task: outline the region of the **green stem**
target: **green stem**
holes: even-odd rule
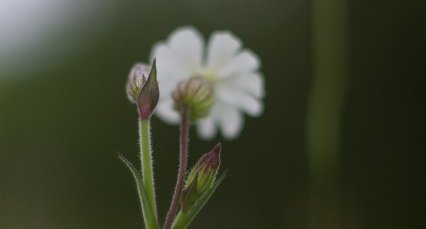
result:
[[[143,120],[139,119],[139,133],[140,141],[139,139],[140,147],[140,151],[141,166],[143,181],[147,194],[149,200],[156,218],[157,220],[157,207],[155,193],[152,159],[151,137],[150,132],[150,119]]]
[[[345,92],[347,84],[346,70],[346,35],[345,31],[346,27],[346,0],[314,0],[312,6],[313,43],[314,53],[314,72],[315,76],[308,106],[307,127],[307,148],[309,160],[311,182],[310,195],[310,209],[309,228],[334,228],[338,227],[339,201],[339,190],[340,168],[339,158],[340,148],[340,125],[341,115]]]

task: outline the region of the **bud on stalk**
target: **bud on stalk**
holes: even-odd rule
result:
[[[148,65],[140,63],[135,64],[130,72],[126,88],[127,94],[130,101],[137,104],[138,108],[139,115],[142,120],[146,120],[150,118],[154,112],[154,111],[159,99],[159,89],[157,80],[156,61],[155,59],[151,68]]]
[[[181,195],[181,202],[182,210],[185,211],[191,207],[200,196],[214,184],[216,177],[218,171],[220,166],[220,159],[221,145],[222,144],[218,143],[207,153],[203,155],[192,169],[187,178],[185,185]]]

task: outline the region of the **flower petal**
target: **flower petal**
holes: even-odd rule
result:
[[[197,130],[200,137],[207,140],[211,139],[216,135],[217,129],[215,123],[214,117],[211,115],[209,115],[209,116],[205,118],[198,121],[197,124]]]
[[[216,32],[211,35],[208,45],[207,52],[207,58],[206,65],[208,69],[215,69],[222,65],[233,58],[241,47],[241,41],[235,36],[232,33],[224,31],[219,31],[221,32]]]
[[[228,139],[232,139],[239,135],[241,131],[243,123],[243,118],[239,111],[234,107],[230,106],[223,106],[223,107],[219,116],[218,115],[218,119],[222,134],[223,134],[224,138]]]
[[[224,84],[228,84],[233,86],[232,87],[238,88],[249,94],[256,98],[260,98],[264,97],[264,79],[261,73],[248,73],[246,74],[241,74],[231,77],[224,79]]]
[[[193,69],[197,69],[201,67],[203,55],[203,48],[204,44],[203,39],[200,33],[195,28],[188,26],[182,27],[174,31],[170,36],[168,42],[169,46],[174,52],[178,53],[180,58],[186,61]]]
[[[151,59],[152,61],[155,57],[157,61],[157,67],[158,71],[157,75],[159,80],[162,78],[166,79],[173,78],[177,78],[182,79],[186,78],[190,76],[194,70],[188,62],[181,58],[178,53],[171,49],[164,43],[157,43],[153,48],[151,54]]]
[[[174,90],[175,90],[177,83],[178,85],[179,80],[171,77],[168,79],[167,79],[164,77],[160,78],[162,79],[158,79],[158,81],[160,92],[160,100],[158,101],[162,101],[170,99]]]
[[[241,109],[247,113],[252,116],[258,116],[262,113],[263,109],[263,104],[259,100],[255,98],[243,91],[230,87],[226,85],[219,85],[215,88],[216,92],[215,94],[218,100],[224,103],[235,107]]]
[[[255,71],[257,71],[260,66],[260,60],[257,56],[256,54],[249,50],[244,50],[238,54],[232,59],[228,61],[218,69],[217,69],[216,73],[218,78],[221,79],[229,77],[238,74],[249,73]]]
[[[170,96],[170,98],[169,99],[162,101],[158,104],[155,114],[156,114],[160,117],[159,118],[166,122],[170,124],[177,124],[180,120],[179,114],[173,108],[173,101]]]

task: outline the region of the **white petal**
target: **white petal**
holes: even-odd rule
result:
[[[259,100],[255,98],[243,91],[223,85],[218,84],[215,89],[216,93],[215,94],[220,101],[224,103],[235,107],[243,110],[252,116],[258,116],[262,113],[263,109],[263,105]]]
[[[231,77],[224,79],[224,84],[228,84],[233,86],[232,87],[238,88],[255,97],[256,98],[260,98],[264,97],[265,92],[264,91],[264,79],[261,73],[248,73],[246,74],[241,74]]]
[[[208,45],[207,54],[207,68],[214,69],[225,63],[233,58],[241,47],[241,41],[235,36],[231,32],[226,32],[220,31],[222,32],[216,32],[211,35]]]
[[[257,71],[260,66],[260,60],[257,56],[256,54],[249,50],[244,50],[238,54],[232,59],[228,61],[218,69],[217,69],[216,73],[218,78],[224,78],[232,76],[238,74],[249,73],[255,71]]]
[[[175,124],[179,122],[180,120],[179,115],[173,108],[173,101],[170,97],[170,99],[160,102],[159,103],[157,106],[156,112],[155,112],[158,116],[160,118],[164,121],[170,124]]]
[[[179,54],[179,58],[184,59],[192,68],[196,69],[201,67],[203,55],[203,48],[204,44],[203,39],[199,32],[195,28],[187,26],[188,27],[182,27],[176,30],[170,35],[168,43],[170,48],[174,51]]]
[[[164,77],[157,77],[159,78],[158,81],[160,93],[160,97],[159,101],[161,102],[162,101],[169,100],[171,97],[172,99],[172,94],[176,88],[178,84],[179,80],[171,77],[167,79]]]
[[[197,122],[197,130],[200,137],[206,140],[212,139],[216,134],[217,130],[215,124],[214,116],[210,115],[206,118],[202,119],[201,120]]]
[[[183,59],[179,58],[179,55],[163,43],[157,43],[153,48],[151,55],[152,60],[155,57],[157,61],[157,76],[159,84],[160,90],[160,101],[165,100],[170,98],[172,93],[175,89],[178,83],[182,80],[189,77],[193,74],[194,69]]]
[[[162,78],[167,79],[172,77],[182,79],[186,78],[190,76],[194,70],[192,66],[184,59],[182,59],[180,55],[171,49],[164,43],[157,43],[153,48],[151,54],[151,59],[152,61],[155,57],[157,61],[157,75],[159,80]]]
[[[220,114],[218,118],[222,134],[223,134],[224,138],[228,139],[232,139],[239,135],[240,131],[241,131],[243,122],[243,118],[242,116],[237,109],[231,106],[223,106],[223,107]]]

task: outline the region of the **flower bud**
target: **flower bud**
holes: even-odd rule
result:
[[[186,183],[181,195],[181,204],[183,211],[184,211],[194,204],[197,198],[198,198],[207,190],[214,184],[216,177],[220,164],[220,160],[221,144],[219,143],[214,146],[212,150],[202,156],[193,168],[187,177]]]
[[[186,106],[189,110],[190,119],[194,121],[195,120],[206,117],[209,113],[214,101],[213,92],[213,86],[211,82],[207,80],[200,76],[195,76],[187,80],[179,83],[177,89],[173,92],[172,96],[174,100],[174,107],[176,111],[181,111],[182,107]]]
[[[196,201],[198,196],[197,193],[197,177],[193,182],[183,189],[181,195],[181,207],[183,211],[185,211],[189,209],[195,202]]]
[[[159,99],[160,94],[159,93],[159,88],[157,78],[156,64],[156,60],[154,59],[149,75],[146,81],[143,85],[138,95],[137,100],[138,109],[140,118],[143,120],[149,119],[153,114]]]
[[[143,86],[146,81],[147,76],[149,75],[151,68],[148,64],[140,63],[136,63],[132,68],[129,74],[127,83],[126,88],[127,95],[130,102],[135,103],[137,102],[138,96]]]

